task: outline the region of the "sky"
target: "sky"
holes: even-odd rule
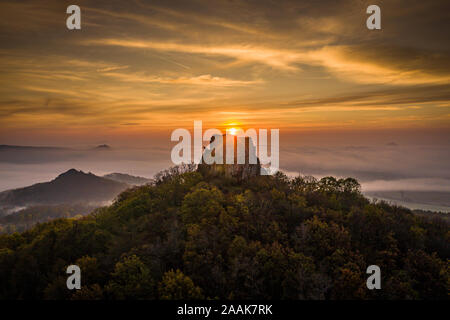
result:
[[[73,1],[2,1],[0,5],[0,143],[33,145],[120,141],[125,144],[156,139],[169,139],[169,132],[176,128],[192,128],[194,120],[202,120],[205,127],[223,128],[230,124],[237,124],[244,128],[278,128],[294,140],[304,132],[329,132],[405,130],[413,140],[426,131],[448,136],[450,120],[450,55],[448,38],[450,5],[447,1],[238,1],[76,1],[81,9],[81,30],[70,31],[65,27],[66,9]],[[368,30],[365,25],[368,15],[365,11],[370,3],[381,7],[382,30]]]
[[[128,151],[129,171],[144,167],[132,163],[151,159],[155,164],[147,174],[170,164],[170,133],[177,128],[192,129],[194,120],[203,120],[203,128],[280,128],[280,163],[287,171],[323,174],[353,174],[378,186],[376,179],[397,179],[393,185],[401,185],[407,178],[425,182],[423,187],[429,189],[430,179],[450,179],[448,160],[450,145],[450,3],[446,0],[373,1],[345,0],[340,1],[198,0],[143,1],[61,0],[24,1],[0,0],[0,144],[86,148],[105,143]],[[21,158],[14,162],[0,159],[0,173],[10,181],[9,186],[25,183],[11,172],[22,171]],[[66,7],[76,3],[81,9],[81,30],[67,30],[66,25]],[[376,3],[381,9],[381,30],[368,30],[366,7]],[[115,169],[90,162],[94,157],[87,157],[85,163],[70,163],[84,168]],[[446,192],[450,183],[432,180]]]

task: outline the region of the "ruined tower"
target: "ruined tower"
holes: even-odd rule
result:
[[[207,160],[208,154],[208,149],[204,148],[201,165],[200,163],[197,170],[205,176],[217,176],[222,175],[235,178],[239,180],[244,180],[254,176],[260,175],[261,169],[261,165],[256,153],[256,149],[250,137],[239,137],[234,135],[228,136],[232,139],[227,141],[227,135],[223,134],[222,137],[222,163],[214,163],[208,164]],[[238,161],[238,142],[244,147],[245,152],[242,156],[244,161]],[[233,161],[227,161],[227,146],[234,146],[233,155]],[[215,141],[217,136],[213,136],[210,141],[210,144]],[[212,150],[211,154],[214,158],[216,150]],[[221,157],[219,153],[217,157]]]

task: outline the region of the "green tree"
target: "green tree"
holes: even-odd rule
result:
[[[171,270],[165,273],[158,287],[158,291],[160,299],[167,300],[178,300],[203,299],[202,291],[200,287],[195,286],[191,278],[185,275],[178,269],[175,271]]]
[[[106,288],[108,296],[115,299],[150,299],[155,298],[155,288],[153,279],[150,276],[150,271],[135,254],[130,256],[126,256],[120,261],[116,263],[114,271],[111,275],[111,279]]]

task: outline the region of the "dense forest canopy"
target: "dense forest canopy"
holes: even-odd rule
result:
[[[291,179],[280,173],[274,176],[258,176],[242,182],[223,177],[203,177],[200,173],[171,170],[159,175],[155,184],[131,188],[120,194],[111,206],[98,209],[81,219],[59,219],[38,225],[26,232],[0,236],[0,298],[23,299],[292,299],[447,299],[449,284],[449,222],[436,216],[416,215],[407,209],[369,200],[362,196],[359,183],[353,179],[299,177]],[[82,269],[82,290],[69,291],[66,286],[66,267],[73,263]],[[382,290],[368,290],[366,286],[366,267],[377,264],[381,269]]]

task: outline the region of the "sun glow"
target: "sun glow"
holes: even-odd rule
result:
[[[227,132],[232,135],[236,135],[238,131],[238,129],[233,127],[234,128],[231,128],[227,129]]]
[[[225,130],[227,134],[238,136],[241,131],[241,123],[237,121],[229,121],[224,124]]]

